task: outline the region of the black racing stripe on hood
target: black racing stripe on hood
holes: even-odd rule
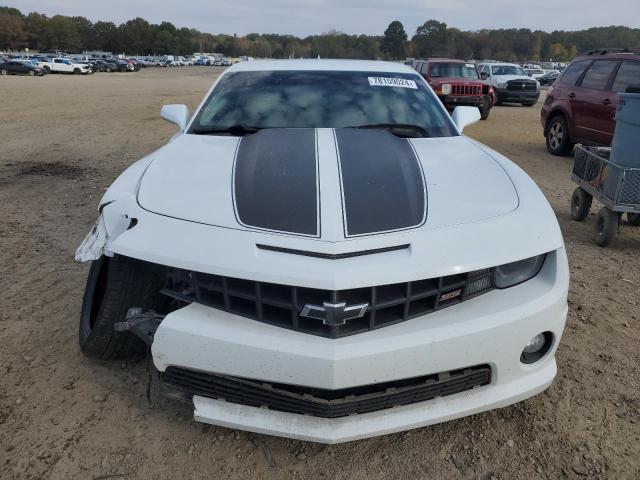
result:
[[[419,226],[424,223],[426,215],[426,189],[421,166],[412,146],[407,139],[400,138],[387,131],[345,128],[335,130],[342,186],[346,236],[353,236],[406,229]]]
[[[234,201],[239,222],[245,225],[268,230],[314,236],[319,236],[317,156],[315,129],[266,129],[241,139],[236,156],[234,168]]]

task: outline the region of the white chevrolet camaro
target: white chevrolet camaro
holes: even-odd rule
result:
[[[478,109],[459,106],[450,117],[426,82],[411,68],[391,63],[363,61],[290,60],[242,62],[223,72],[192,116],[184,105],[163,106],[162,117],[177,124],[180,130],[167,145],[133,164],[113,183],[100,202],[98,221],[75,255],[80,262],[92,260],[80,320],[80,347],[87,356],[102,359],[141,357],[149,347],[162,384],[193,402],[196,421],[312,441],[336,443],[419,427],[515,403],[545,390],[556,376],[555,354],[566,320],[569,271],[562,236],[553,211],[535,183],[509,159],[462,134],[463,127],[479,119]]]

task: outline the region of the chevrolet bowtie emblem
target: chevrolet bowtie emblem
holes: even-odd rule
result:
[[[369,304],[365,303],[347,306],[345,302],[339,303],[335,303],[323,302],[323,306],[308,304],[305,305],[300,315],[304,317],[321,320],[324,325],[333,326],[338,326],[343,325],[349,320],[360,318],[364,316],[368,308]]]

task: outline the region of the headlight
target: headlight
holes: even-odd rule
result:
[[[496,267],[494,271],[494,284],[496,288],[501,289],[508,288],[522,283],[532,278],[538,274],[541,269],[547,254],[537,256]]]
[[[451,84],[450,84],[444,83],[446,84],[442,84],[441,90],[444,95],[449,95],[451,92]]]
[[[507,87],[507,83],[506,82],[504,83],[499,83],[497,84],[497,88],[505,88]]]

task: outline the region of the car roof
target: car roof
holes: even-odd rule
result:
[[[459,63],[471,63],[473,62],[468,62],[464,60],[459,59],[455,59],[442,57],[443,58],[438,58],[418,59],[414,61],[417,62],[422,62],[426,63],[435,62]]]
[[[635,52],[619,52],[599,53],[583,54],[578,56],[573,60],[587,60],[610,59],[618,60],[625,59],[640,60],[640,51]]]
[[[357,60],[315,59],[296,59],[292,60],[256,60],[239,62],[228,68],[227,72],[248,71],[300,70],[315,71],[354,71],[369,72],[392,73],[407,73],[416,74],[415,69],[400,63],[379,61]]]

